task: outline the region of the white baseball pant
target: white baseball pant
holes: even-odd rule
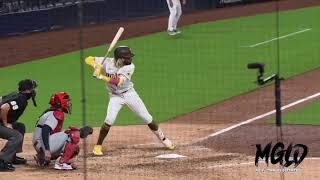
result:
[[[148,111],[145,105],[135,90],[132,88],[126,92],[118,95],[119,94],[109,94],[109,101],[107,110],[107,114],[105,119],[105,123],[109,125],[113,125],[121,108],[124,106],[122,105],[127,105],[130,109],[132,111],[136,114],[143,120],[145,124],[148,124],[152,122],[152,117]]]
[[[168,21],[168,29],[166,30],[171,31],[172,31],[177,29],[177,25],[179,20],[182,13],[182,10],[180,0],[167,0],[167,4],[170,12],[170,15]],[[170,1],[172,1],[172,6],[170,5]]]

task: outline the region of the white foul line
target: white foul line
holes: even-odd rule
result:
[[[212,134],[211,134],[208,136],[200,139],[199,141],[207,139],[211,137],[213,137],[221,134],[243,125],[248,124],[252,122],[270,115],[274,114],[276,111],[277,110],[273,110],[271,111],[270,111],[261,115],[255,117],[242,122],[229,127],[221,130]],[[296,101],[287,105],[281,107],[281,110],[284,110],[291,107],[301,103],[317,97],[320,96],[320,92],[318,93],[317,93],[299,100]]]
[[[255,121],[263,118],[270,115],[274,114],[276,111],[277,110],[273,110],[271,111],[270,111],[261,115],[257,116],[242,122],[231,126],[227,128],[223,129],[200,139],[196,140],[196,142],[199,142],[208,139],[208,138],[216,136],[229,131],[236,128],[246,124],[248,124]],[[284,110],[301,103],[315,98],[319,96],[320,96],[320,92],[307,97],[306,97],[291,103],[287,105],[281,107],[281,110]],[[150,143],[148,144],[137,144],[132,147],[137,147],[145,145],[154,145],[159,143]],[[187,144],[183,144],[181,145],[186,145],[190,143],[185,143]]]
[[[244,47],[250,47],[250,48],[258,46],[264,44],[280,39],[281,39],[291,36],[301,33],[312,30],[312,28],[308,28],[300,31],[295,32],[279,37],[278,37],[265,41],[255,44],[247,46]]]

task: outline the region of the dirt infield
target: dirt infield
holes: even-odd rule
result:
[[[87,172],[87,179],[97,180],[114,179],[244,179],[271,179],[280,178],[281,173],[271,171],[279,167],[269,165],[270,172],[257,172],[257,168],[254,164],[255,144],[265,144],[271,141],[275,142],[275,127],[267,124],[262,119],[250,124],[239,127],[214,137],[207,137],[211,134],[230,126],[273,110],[274,106],[274,95],[273,86],[267,86],[257,90],[231,98],[222,102],[176,118],[160,126],[177,145],[177,149],[173,151],[165,150],[146,126],[116,126],[112,128],[104,146],[107,155],[100,157],[92,157],[91,150],[96,140],[99,130],[95,129],[94,134],[87,139],[87,171],[84,167],[83,150],[78,159],[78,170],[67,172],[62,172],[49,169],[37,169],[32,157],[34,153],[31,143],[31,134],[26,134],[23,156],[30,160],[27,166],[18,166],[15,173],[1,173],[0,180],[36,180],[41,179],[52,180],[56,179],[69,180],[80,179],[84,177],[84,171]],[[51,32],[34,34],[0,40],[1,62],[0,67],[76,50],[78,47],[77,29],[68,29]],[[320,126],[291,125],[283,127],[285,143],[301,143],[306,145],[310,148],[308,158],[293,172],[287,172],[283,174],[286,179],[320,179],[320,150],[319,144],[320,140]],[[285,80],[282,85],[283,104],[285,105],[319,92],[320,88],[320,69],[316,69],[301,75]],[[275,10],[274,2],[269,2],[209,11],[195,13],[183,15],[183,25],[213,20],[268,12]],[[124,23],[129,32],[126,38],[164,30],[167,16],[141,21],[132,21]],[[109,37],[120,25],[116,23],[90,26],[85,29],[85,39],[88,48],[105,42],[98,37]],[[320,0],[290,0],[281,2],[280,6],[283,10],[309,6],[320,5]],[[154,157],[168,153],[183,154],[186,158],[166,160]],[[150,27],[150,29],[137,29],[130,32],[131,27]],[[260,162],[259,169],[267,168]],[[303,106],[311,101],[307,101],[298,106]],[[142,22],[145,26],[140,26]]]

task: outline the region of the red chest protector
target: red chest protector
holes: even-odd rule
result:
[[[52,134],[56,133],[61,132],[63,126],[64,120],[64,113],[60,111],[54,111],[53,114],[53,116],[57,119],[58,123],[56,127],[53,130],[51,134]]]

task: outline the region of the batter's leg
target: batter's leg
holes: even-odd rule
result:
[[[127,93],[124,95],[124,99],[126,104],[129,108],[132,111],[140,117],[145,123],[146,124],[148,124],[152,122],[152,117],[150,113],[148,111],[145,105],[135,90],[130,91],[132,92]]]
[[[108,106],[107,113],[105,120],[100,129],[99,136],[96,145],[95,145],[93,150],[93,154],[96,155],[100,156],[103,155],[102,148],[102,144],[108,133],[111,127],[115,121],[118,114],[120,110],[124,104],[124,100],[123,98],[116,95],[110,95],[110,98]]]
[[[153,122],[152,122],[148,124],[148,126],[157,137],[164,145],[167,148],[171,150],[175,149],[175,145],[171,142],[171,140],[166,137],[161,129],[158,125],[157,123]]]
[[[166,137],[165,136],[163,132],[156,122],[153,121],[152,117],[148,111],[145,105],[139,96],[134,90],[133,92],[126,94],[125,97],[126,103],[130,109],[138,115],[148,126],[152,131],[165,146],[169,149],[174,149],[175,147],[171,141]]]
[[[102,145],[102,144],[110,129],[111,125],[109,125],[104,122],[101,127],[100,130],[100,131],[97,143],[95,144],[98,145]]]

